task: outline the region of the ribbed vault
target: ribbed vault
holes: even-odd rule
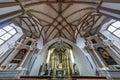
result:
[[[45,43],[55,38],[61,37],[69,40],[73,42],[76,42],[76,39],[78,35],[83,36],[94,34],[97,30],[99,26],[105,18],[105,16],[103,16],[97,13],[97,8],[99,4],[94,2],[83,2],[79,3],[73,2],[65,3],[64,0],[56,0],[56,2],[52,2],[54,3],[47,1],[49,2],[37,3],[31,3],[26,5],[24,4],[28,1],[24,2],[25,1],[21,2],[21,6],[22,5],[24,11],[24,15],[20,17],[18,22],[20,22],[21,26],[21,27],[26,34],[28,36],[36,38],[42,37],[44,42]]]

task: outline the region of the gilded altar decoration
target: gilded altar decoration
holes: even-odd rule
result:
[[[62,42],[56,42],[56,43],[49,47],[48,52],[47,61],[46,59],[47,63],[47,66],[49,70],[46,71],[48,72],[44,72],[48,74],[50,73],[51,76],[56,77],[70,77],[72,75],[72,71],[74,62],[74,59],[72,51],[72,47],[66,43]]]

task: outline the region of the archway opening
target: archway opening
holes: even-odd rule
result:
[[[54,43],[48,48],[48,54],[46,62],[47,63],[46,67],[47,65],[47,72],[45,72],[49,75],[52,75],[54,77],[70,77],[74,72],[75,74],[75,69],[73,68],[74,62],[73,50],[72,46],[62,41],[58,41]]]

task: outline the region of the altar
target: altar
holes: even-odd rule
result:
[[[70,77],[72,74],[73,61],[72,60],[74,59],[72,55],[72,47],[66,43],[62,42],[57,42],[55,43],[51,46],[49,47],[48,52],[48,56],[46,58],[47,67],[47,71],[45,72],[49,72],[45,75],[49,75],[53,77],[54,78],[63,78]],[[49,68],[50,66],[50,70]],[[50,71],[50,75],[49,73]]]

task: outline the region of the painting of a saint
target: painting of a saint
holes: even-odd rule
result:
[[[22,49],[21,49],[15,57],[17,59],[23,59],[27,51],[28,50],[24,48]]]
[[[117,65],[116,61],[114,60],[104,48],[100,47],[98,47],[97,50],[101,57],[103,58],[107,65]]]
[[[32,41],[28,41],[26,45],[31,45],[32,43]]]

